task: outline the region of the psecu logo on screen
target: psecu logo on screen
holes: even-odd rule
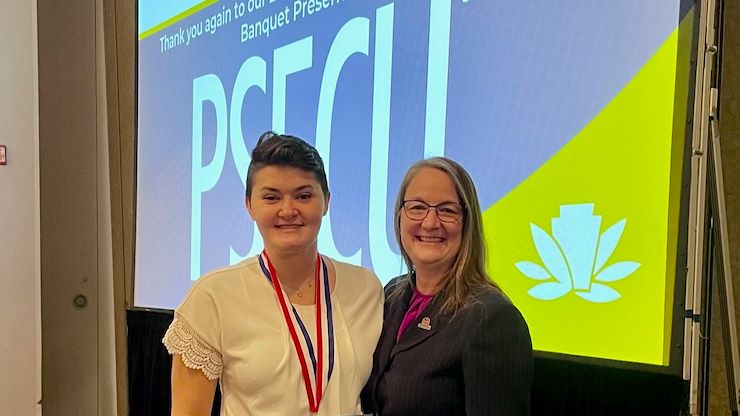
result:
[[[514,264],[526,277],[542,282],[531,288],[527,293],[536,299],[549,300],[560,298],[572,292],[586,301],[597,303],[605,303],[614,301],[620,298],[621,294],[607,284],[626,278],[637,270],[641,264],[634,261],[617,261],[607,265],[622,236],[627,220],[623,219],[610,226],[602,234],[601,229],[602,216],[594,214],[594,203],[584,204],[560,205],[560,216],[551,219],[552,235],[535,224],[530,223],[531,235],[541,263],[530,261],[519,261]]]

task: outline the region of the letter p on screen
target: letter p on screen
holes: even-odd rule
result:
[[[224,89],[221,80],[214,74],[207,74],[193,80],[192,159],[191,214],[191,235],[190,272],[191,280],[196,280],[200,275],[201,224],[202,216],[201,212],[202,200],[202,194],[213,188],[217,183],[223,170],[226,155],[228,131],[228,114]],[[207,101],[212,103],[215,110],[216,127],[215,132],[215,149],[213,157],[209,163],[203,164],[203,110]]]

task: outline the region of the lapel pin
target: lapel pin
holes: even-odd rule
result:
[[[430,318],[425,316],[417,326],[418,328],[429,331],[430,329],[431,331]]]

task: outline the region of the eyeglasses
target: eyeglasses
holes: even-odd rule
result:
[[[461,204],[454,202],[446,202],[436,205],[431,205],[419,200],[404,200],[402,204],[404,212],[409,219],[416,221],[421,221],[426,218],[432,208],[436,210],[436,214],[440,221],[447,223],[454,223],[460,220],[464,212],[464,208]]]

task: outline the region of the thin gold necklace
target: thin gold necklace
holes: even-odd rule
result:
[[[305,283],[305,282],[298,287],[296,287],[285,282],[281,281],[281,285],[282,284],[294,290],[298,297],[302,298],[303,296],[301,289]],[[310,281],[307,286],[310,288],[312,287],[312,283]]]

